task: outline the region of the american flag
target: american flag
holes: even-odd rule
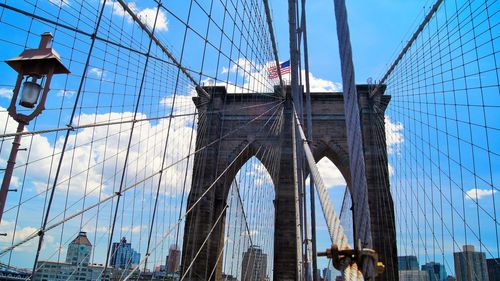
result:
[[[280,71],[282,75],[290,73],[290,62],[289,60],[280,64]],[[278,72],[275,66],[268,68],[268,78],[270,79],[274,79],[278,78]]]

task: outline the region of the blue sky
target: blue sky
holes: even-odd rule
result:
[[[433,1],[354,0],[347,4],[357,83],[365,83],[368,77],[379,80],[416,27]],[[130,129],[129,123],[119,127],[80,130],[72,133],[68,147],[72,165],[63,169],[61,189],[56,192],[56,205],[52,213],[61,215],[55,221],[64,216],[64,208],[70,214],[98,200],[98,196],[109,196],[117,185],[116,176]],[[36,47],[41,32],[52,31],[55,36],[54,46],[73,74],[55,77],[45,113],[29,126],[28,130],[62,127],[68,123],[82,74],[90,41],[87,35],[77,35],[49,24],[31,20],[25,16],[0,8],[0,61],[18,55],[25,47]],[[97,41],[83,85],[83,92],[73,125],[132,119],[135,100],[139,91],[144,62],[143,55],[127,51],[117,52],[116,47]],[[233,62],[208,46],[202,66],[203,39],[188,32],[182,64],[191,69],[195,80],[206,84],[229,82],[229,90],[238,91],[247,88],[259,91],[268,90],[272,84],[265,82],[261,72],[272,58],[266,46],[257,44],[262,37],[236,34],[235,43],[222,39],[221,47]],[[43,192],[53,180],[53,169],[63,142],[64,131],[23,139],[23,146],[33,147],[30,158],[40,160],[29,164],[26,170],[17,167],[14,182],[20,188],[26,186],[26,196],[34,196],[30,205],[21,207],[20,227],[24,235],[34,232],[39,225],[45,199]],[[332,0],[318,0],[307,3],[310,72],[313,78],[313,91],[339,90],[341,77]],[[126,185],[135,182],[134,173],[145,176],[161,167],[161,146],[168,124],[164,119],[140,123],[133,138],[134,148],[125,179]],[[170,114],[176,67],[155,59],[146,69],[142,100],[137,118],[153,118]],[[52,0],[41,0],[34,12],[91,34],[100,1]],[[108,3],[100,36],[143,52],[148,49],[148,37],[118,8]],[[411,120],[398,114],[399,107],[389,108],[386,127],[392,169],[398,169],[396,161],[406,161],[406,152],[420,147],[413,138],[417,129]],[[121,206],[123,218],[119,235],[146,234],[146,220],[151,214],[144,210],[145,202],[153,199],[156,176],[143,183],[143,193],[134,190]],[[156,35],[177,58],[181,58],[184,24],[173,16],[186,19],[189,6],[181,0],[165,3],[168,9],[160,14]],[[417,246],[405,238],[398,245],[402,254],[417,254],[421,263],[437,259],[427,239],[432,239],[423,217],[407,222],[411,216],[403,212],[399,218],[402,224],[397,234],[410,235],[425,233],[424,237],[412,237]],[[102,225],[88,226],[97,213],[92,211],[62,228],[55,229],[48,247],[58,247],[58,241],[69,241],[82,224],[96,234],[92,237],[100,246],[107,244],[105,232],[112,204],[108,204],[100,213]],[[163,227],[175,224],[175,209],[180,206],[184,165],[174,165],[167,179],[163,179],[165,188],[160,200],[164,212]],[[289,59],[287,5],[285,1],[270,1],[281,62]],[[192,118],[186,117],[173,124],[177,137],[171,139],[168,163],[174,163],[187,154]],[[340,207],[346,184],[331,162],[323,161],[321,167],[336,207]],[[6,64],[0,64],[0,90],[1,122],[7,122],[5,111],[16,75]],[[486,209],[484,215],[491,215],[497,193],[492,196],[485,193],[476,204],[467,198],[456,202],[457,206],[462,204],[468,209],[466,221],[476,223],[476,211],[480,205]],[[191,100],[193,86],[181,74],[174,113],[189,113],[193,111]],[[419,186],[437,188],[427,174],[421,182],[414,183],[415,174],[397,170],[392,187]],[[459,169],[449,173],[452,179],[459,177],[460,172],[465,175],[461,190],[454,185],[452,193],[458,199],[464,198],[463,193],[473,189],[485,190],[484,186],[472,183],[477,177]],[[497,225],[483,222],[481,239],[492,253],[487,257],[498,256],[494,239]],[[137,1],[129,4],[150,26],[155,5],[152,1]],[[201,8],[194,4],[190,26],[202,35],[206,31],[207,20]],[[319,214],[318,250],[327,248],[330,244],[323,219]],[[22,250],[14,253],[12,263],[29,267],[33,252]],[[499,163],[495,155],[489,165],[481,151],[470,150],[477,153],[477,172]],[[452,251],[457,249],[455,244],[444,243],[448,248],[435,251],[445,253],[442,258],[449,262],[447,270],[452,273]],[[393,190],[402,210],[421,195],[403,199],[405,191]],[[6,4],[31,12],[34,8],[32,3],[6,0]],[[10,146],[9,140],[1,143],[0,158],[4,166]],[[153,47],[151,53],[160,60],[169,60],[158,47]],[[220,19],[222,14],[221,4],[216,0],[212,17]],[[498,105],[493,89],[485,93],[488,97],[486,103]],[[12,227],[16,211],[15,207],[3,219]],[[15,206],[21,195],[11,193],[7,208]],[[133,242],[135,249],[145,249],[143,236]],[[103,247],[96,247],[97,262],[103,262]],[[157,252],[154,262],[160,262],[168,245]],[[482,147],[485,137],[478,136],[485,131],[478,130],[475,140]],[[220,32],[211,28],[207,38],[219,38]],[[464,236],[457,227],[456,243],[463,244]],[[42,258],[54,259],[54,251],[44,250]],[[497,128],[498,118],[489,117],[490,127]],[[13,122],[5,124],[6,132],[16,130]],[[136,216],[123,206],[142,209]],[[491,183],[498,183],[498,171],[493,171]],[[199,1],[204,10],[210,9],[209,1]],[[427,157],[415,154],[417,160],[427,164]],[[327,259],[319,259],[320,268],[327,267]],[[490,139],[500,136],[496,130],[490,130]],[[28,156],[20,154],[18,163],[25,163]],[[87,203],[80,200],[83,193],[89,194]],[[491,151],[498,151],[498,145],[491,141]],[[229,25],[223,29],[230,34],[235,29]],[[424,231],[412,229],[414,225],[426,227]],[[233,48],[243,39],[240,51]],[[173,243],[173,237],[167,237],[165,244]],[[2,240],[2,249],[11,242]],[[112,157],[106,147],[117,153]],[[494,106],[488,116],[495,116]],[[210,39],[210,43],[219,43],[218,39]],[[464,162],[470,162],[464,152]],[[445,218],[451,220],[448,214],[441,214]],[[402,169],[409,166],[402,162]],[[24,171],[28,174],[23,182]]]

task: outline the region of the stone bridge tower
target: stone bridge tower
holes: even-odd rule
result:
[[[227,93],[224,86],[210,86],[204,88],[211,96],[210,100],[202,95],[193,99],[199,111],[198,130],[196,149],[205,148],[195,155],[192,184],[188,200],[182,255],[181,274],[187,273],[186,280],[196,281],[215,280],[221,280],[223,258],[219,258],[224,244],[225,217],[220,215],[226,204],[226,200],[232,181],[245,162],[253,156],[257,157],[268,170],[275,186],[275,196],[274,281],[298,280],[296,264],[298,259],[297,254],[296,231],[294,192],[292,156],[292,104],[290,98],[283,102],[269,95]],[[377,280],[398,280],[396,241],[393,201],[390,194],[384,119],[384,112],[391,97],[377,94],[372,100],[368,97],[369,85],[357,85],[362,128],[371,218],[372,237],[375,249],[386,266],[386,272]],[[342,93],[311,93],[313,125],[313,141],[311,145],[316,162],[326,156],[337,166],[349,186],[350,182],[349,161],[345,123],[343,97]],[[284,116],[280,122],[281,130],[271,134],[268,120],[277,110]],[[279,163],[271,163],[259,147],[266,147],[268,151],[279,153]],[[220,137],[228,135],[213,145]],[[270,165],[279,165],[279,169]],[[210,233],[208,240],[204,242]]]

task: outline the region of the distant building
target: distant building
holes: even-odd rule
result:
[[[180,264],[181,252],[175,245],[171,245],[169,250],[169,254],[166,259],[166,272],[169,273],[175,273],[179,270]]]
[[[399,270],[419,270],[419,264],[416,256],[399,256],[398,259],[398,266]]]
[[[107,267],[106,272],[103,264],[93,264],[89,263],[92,252],[92,245],[87,237],[86,232],[80,232],[74,240],[68,245],[65,262],[41,261],[37,261],[37,269],[32,278],[32,281],[57,281],[68,280],[73,281],[118,280],[127,275],[131,272],[130,268],[126,270]],[[151,278],[143,279],[144,272],[138,271],[132,274],[132,280],[161,280]]]
[[[429,281],[428,275],[427,272],[423,271],[421,271],[417,269],[418,270],[399,270],[399,280],[402,281]]]
[[[61,263],[49,261],[40,261],[37,264],[38,271],[33,275],[33,281],[53,281],[72,280],[84,281],[107,280],[119,279],[124,274],[122,270],[108,268],[105,273],[103,264],[89,264],[86,266],[79,266],[67,263]],[[136,277],[138,274],[134,274]],[[128,270],[125,275],[129,272]]]
[[[72,273],[77,271],[77,266],[73,265],[69,263],[62,263],[47,261],[37,261],[37,269],[33,276],[33,281],[37,281],[60,280],[66,280],[72,276]],[[90,276],[85,275],[81,277],[80,272],[78,278],[82,278],[84,280],[90,280]]]
[[[70,243],[68,247],[66,259],[66,263],[83,266],[87,266],[89,263],[92,250],[92,245],[87,237],[86,232],[80,232],[78,236]]]
[[[165,265],[157,265],[156,267],[155,265],[154,272],[165,272],[166,268]]]
[[[319,269],[317,269],[317,274],[316,272],[318,280],[324,280],[322,279],[321,270]]]
[[[153,272],[153,276],[156,277],[166,277],[166,269],[165,265],[156,265]]]
[[[243,253],[242,267],[241,276],[241,281],[262,281],[266,278],[267,264],[267,255],[263,253],[259,246],[250,246],[247,251]]]
[[[30,270],[26,268],[20,268],[5,264],[1,263],[0,264],[0,279],[3,277],[7,277],[7,276],[13,280],[29,280],[32,275]]]
[[[323,280],[326,281],[333,281],[333,279],[332,270],[328,268],[324,268],[323,271]]]
[[[38,270],[33,275],[33,281],[39,281],[52,280],[56,281],[61,280],[73,280],[86,281],[97,280],[98,276],[100,276],[102,281],[110,278],[110,273],[102,274],[104,267],[89,264],[90,257],[92,252],[92,245],[87,237],[86,232],[79,232],[78,236],[68,245],[67,253],[65,262],[38,261],[37,266]]]
[[[489,277],[489,281],[500,281],[500,258],[496,258],[494,259],[486,259],[488,272]]]
[[[120,242],[113,243],[112,248],[110,262],[109,266],[116,268],[126,269],[127,268],[131,268],[134,266],[139,264],[140,260],[140,254],[135,251],[131,246],[131,243],[127,243],[126,239],[127,238],[123,237]]]
[[[447,281],[447,275],[445,267],[439,263],[434,262],[430,262],[423,265],[422,264],[421,270],[424,271],[428,273],[429,281]]]
[[[481,252],[475,252],[474,246],[470,245],[463,245],[463,251],[454,253],[454,264],[457,281],[489,281],[485,253]]]

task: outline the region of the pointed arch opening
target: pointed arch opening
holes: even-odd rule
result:
[[[232,181],[226,199],[227,208],[224,228],[223,245],[218,264],[221,276],[215,280],[272,280],[272,275],[274,251],[274,234],[275,212],[274,208],[275,190],[273,181],[267,169],[256,156],[252,156],[242,165]]]
[[[323,156],[317,163],[318,168],[331,199],[336,213],[339,217],[342,225],[350,243],[353,241],[353,220],[351,208],[352,206],[352,200],[347,181],[342,172],[333,162],[328,156]],[[328,230],[325,217],[321,209],[321,205],[315,189],[314,195],[315,201],[316,235],[317,247],[317,251],[323,251],[331,246],[331,241]],[[318,257],[318,267],[321,276],[327,280],[334,280],[335,276],[340,275],[340,273],[334,269],[330,263],[329,259]],[[306,179],[306,190],[308,198],[310,198],[310,174]],[[308,216],[310,219],[310,212]]]

